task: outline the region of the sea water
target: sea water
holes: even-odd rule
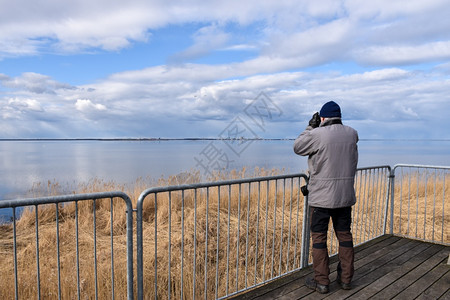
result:
[[[75,185],[95,179],[122,184],[131,184],[139,178],[159,178],[197,170],[203,177],[217,170],[241,170],[245,167],[250,172],[256,168],[276,169],[286,174],[307,171],[307,158],[296,155],[292,150],[293,140],[116,140],[39,140],[16,141],[0,141],[0,200],[30,197],[30,190],[38,184],[45,185],[49,182],[56,182],[60,185]],[[450,141],[434,141],[362,140],[358,142],[359,156],[359,167],[394,165],[399,163],[433,165],[450,165]]]

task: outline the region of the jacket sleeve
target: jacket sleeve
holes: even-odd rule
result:
[[[296,138],[293,149],[295,153],[299,155],[306,156],[313,154],[316,152],[314,145],[315,143],[315,139],[313,133],[312,135],[313,129],[311,126],[307,126],[305,130]]]

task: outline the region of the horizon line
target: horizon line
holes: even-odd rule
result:
[[[237,138],[203,137],[191,137],[175,138],[153,137],[141,138],[132,137],[128,138],[0,138],[0,141],[164,141],[187,140],[294,140],[297,138],[262,138],[258,137],[254,138],[249,138],[241,137]],[[450,141],[450,139],[425,139],[427,138],[419,139],[397,138],[360,138],[359,141]]]

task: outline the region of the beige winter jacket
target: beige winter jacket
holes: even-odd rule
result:
[[[320,126],[314,129],[309,125],[294,142],[294,152],[299,155],[308,156],[308,162],[310,179],[308,186],[309,194],[308,198],[310,206],[316,207],[331,208],[347,207],[355,204],[356,200],[354,185],[354,181],[358,159],[358,151],[357,147],[358,137],[357,131],[350,127],[341,124],[340,118],[328,118]]]

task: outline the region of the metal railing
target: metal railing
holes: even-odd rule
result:
[[[156,298],[179,298],[189,293],[192,299],[224,298],[261,285],[304,267],[311,263],[307,198],[300,193],[300,186],[307,182],[307,177],[304,173],[294,175],[278,176],[190,185],[154,188],[144,191],[139,198],[137,208],[137,275],[138,299]],[[352,228],[355,246],[385,234],[389,200],[389,176],[391,170],[389,166],[378,166],[358,169],[355,178],[355,189],[358,200],[353,209],[353,223]],[[338,242],[332,229],[329,233],[328,251],[331,256],[338,252]],[[153,228],[145,230],[144,225]]]
[[[10,290],[3,288],[0,293],[4,299],[28,298],[33,294],[37,299],[46,298],[62,299],[111,298],[115,297],[133,299],[133,221],[131,199],[122,192],[97,193],[0,201],[0,209],[11,208],[12,212],[11,224],[2,224],[1,247],[12,252],[12,257],[1,255],[2,270],[1,279],[11,286]],[[98,231],[107,232],[101,235],[102,239],[109,235],[109,243],[99,239]],[[125,282],[127,284],[116,284],[116,281]],[[121,288],[126,291],[116,291]]]
[[[300,186],[306,184],[307,178],[306,174],[295,174],[216,182],[211,183],[152,188],[142,192],[137,204],[137,275],[138,299],[180,299],[189,294],[194,299],[223,298],[268,282],[304,266],[307,262],[307,255],[304,250],[306,225],[303,216],[306,203],[300,191]]]
[[[133,210],[130,198],[122,192],[101,193],[0,201],[0,209],[9,208],[12,213],[11,223],[0,225],[0,257],[2,266],[9,265],[9,270],[1,275],[2,280],[15,283],[8,295],[2,290],[2,296],[17,299],[24,295],[35,295],[39,298],[133,298],[135,288],[138,299],[225,298],[261,285],[303,268],[311,262],[307,197],[303,196],[299,188],[308,182],[306,174],[294,174],[215,182],[151,188],[142,192]],[[356,203],[352,211],[352,230],[355,246],[388,233],[448,245],[450,244],[448,207],[449,167],[413,165],[396,165],[392,169],[388,166],[378,166],[358,169],[355,178]],[[132,211],[136,212],[136,282],[134,286],[133,259],[133,218]],[[335,255],[338,250],[338,241],[330,229],[328,241],[329,255]],[[9,258],[4,253],[12,253]]]
[[[390,206],[390,233],[400,236],[447,245],[450,245],[450,224],[448,190],[450,187],[450,166],[431,166],[419,165],[397,164],[392,168],[391,175],[390,197],[391,201]]]

